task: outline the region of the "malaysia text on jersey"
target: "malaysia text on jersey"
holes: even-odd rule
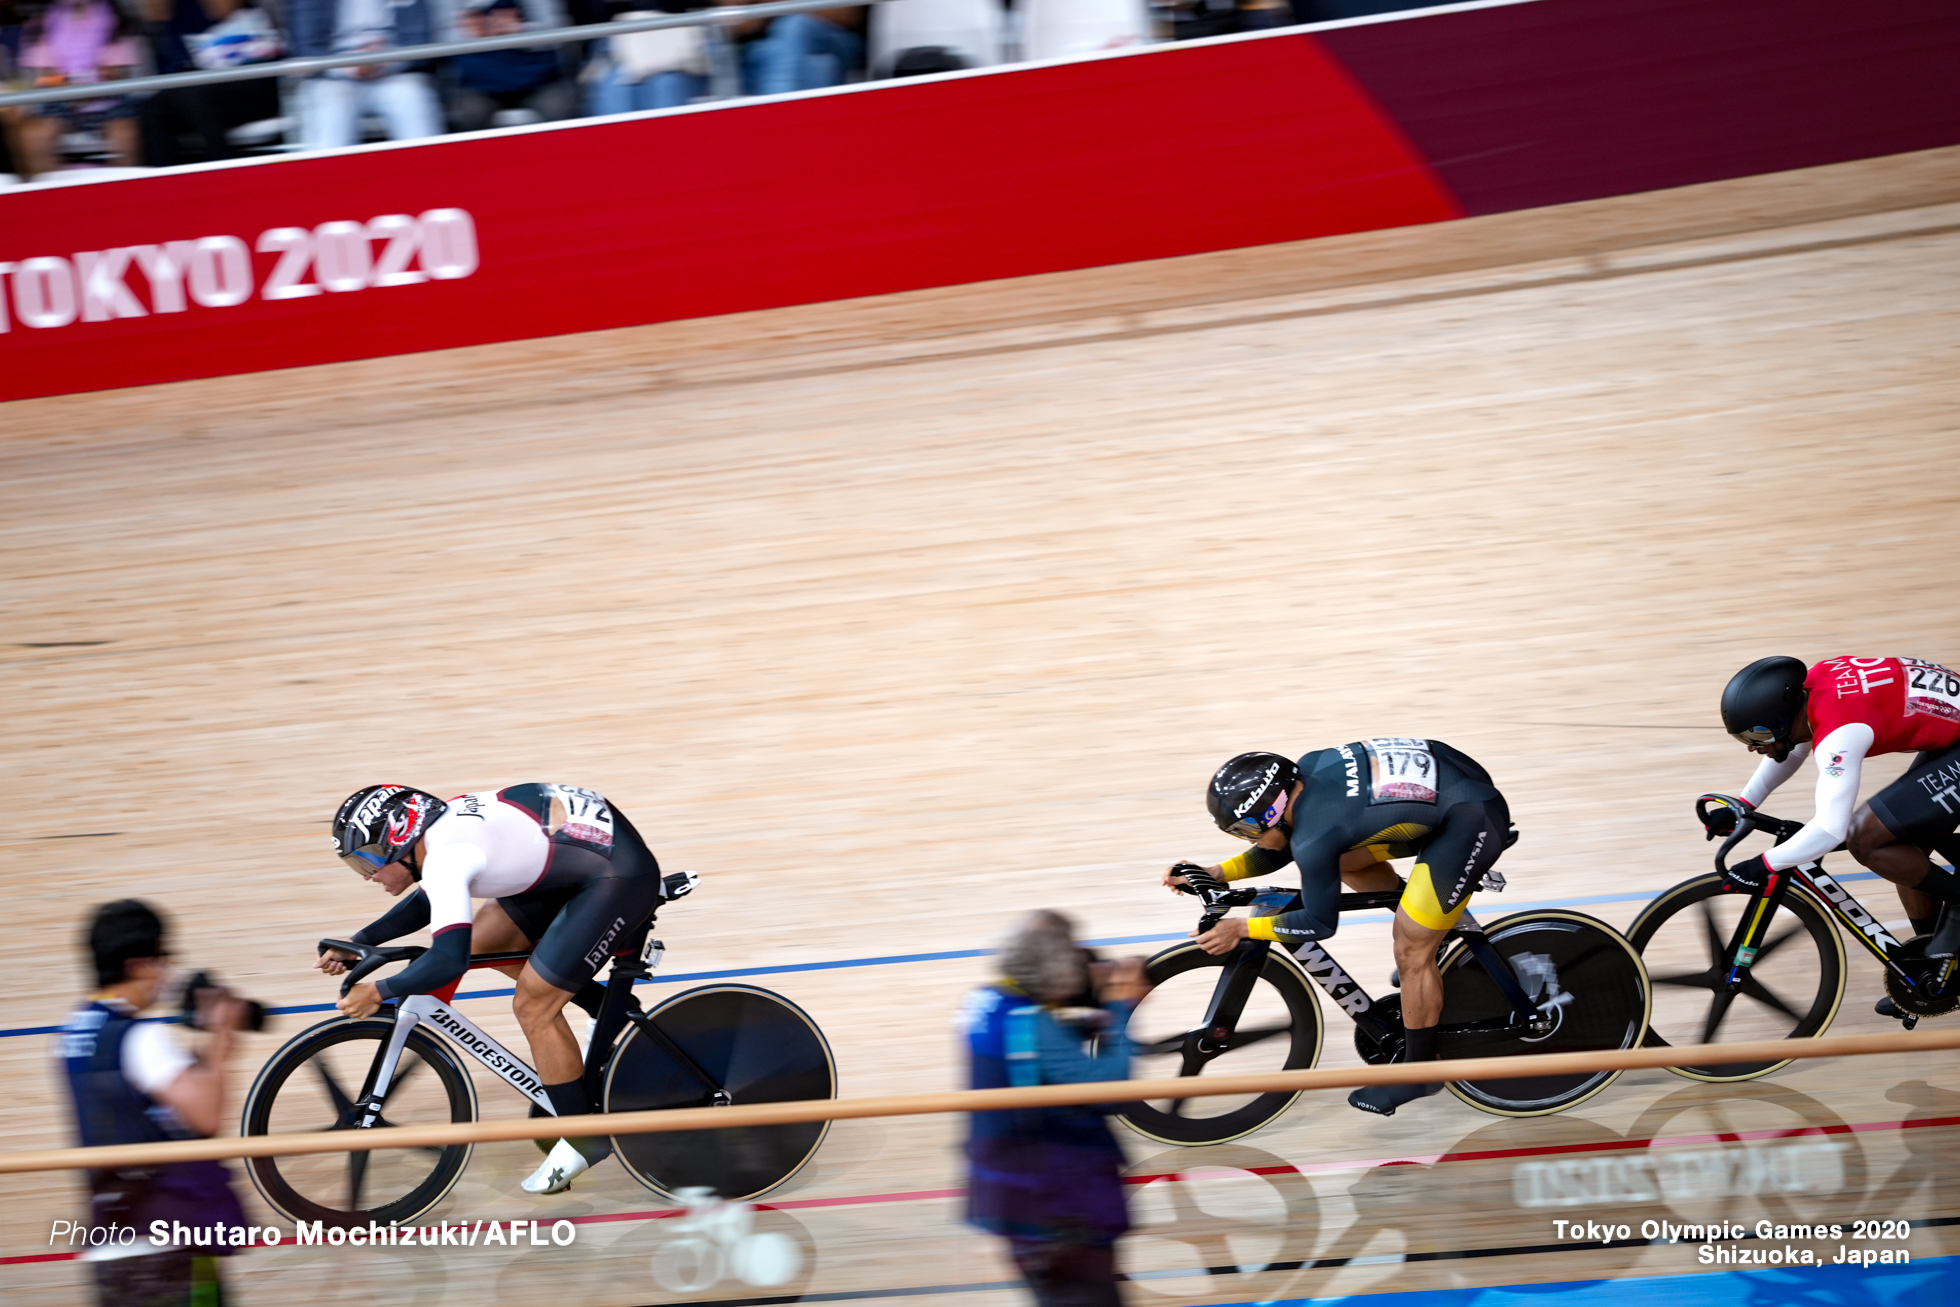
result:
[[[1417,856],[1401,905],[1412,919],[1431,929],[1449,929],[1509,842],[1509,807],[1480,763],[1439,740],[1398,737],[1374,737],[1304,755],[1296,766],[1303,788],[1294,805],[1293,827],[1286,850],[1255,847],[1220,864],[1226,880],[1268,874],[1292,862],[1299,868],[1301,908],[1274,916],[1251,918],[1248,934],[1294,947],[1331,936],[1337,928],[1341,854],[1354,849],[1375,849],[1378,857]]]

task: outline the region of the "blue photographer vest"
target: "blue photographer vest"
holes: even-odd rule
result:
[[[74,1014],[61,1033],[61,1052],[74,1101],[80,1143],[85,1147],[145,1143],[192,1137],[178,1126],[171,1114],[130,1082],[122,1072],[122,1044],[136,1024],[134,1017],[115,1005],[95,1000]],[[244,1225],[243,1211],[231,1187],[227,1169],[215,1160],[141,1168],[97,1168],[88,1172],[96,1222],[134,1225],[146,1234],[149,1221],[180,1221],[187,1226],[216,1224]]]

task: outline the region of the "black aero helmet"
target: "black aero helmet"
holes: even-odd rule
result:
[[[1252,841],[1282,822],[1292,787],[1300,775],[1294,761],[1271,752],[1248,752],[1235,756],[1216,771],[1207,788],[1207,808],[1220,830]]]
[[[1806,701],[1805,681],[1809,670],[1800,659],[1777,655],[1753,662],[1734,675],[1723,691],[1720,706],[1724,729],[1740,742],[1752,745],[1787,744]]]
[[[400,785],[374,785],[358,790],[342,803],[332,823],[335,856],[368,879],[382,867],[407,857],[426,831],[446,811],[446,803],[431,794]]]

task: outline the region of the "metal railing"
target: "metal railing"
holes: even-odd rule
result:
[[[396,47],[383,50],[296,58],[233,67],[46,88],[0,94],[0,107],[143,94],[171,88],[273,77],[302,77],[337,68],[417,62],[456,55],[597,40],[631,33],[703,26],[723,26],[786,14],[838,9],[887,0],[773,0],[769,3],[724,6],[685,13],[613,20],[607,23],[529,31],[501,36]]]

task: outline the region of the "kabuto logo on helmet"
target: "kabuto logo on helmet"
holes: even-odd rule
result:
[[[1300,774],[1295,763],[1279,754],[1261,751],[1239,754],[1227,761],[1212,777],[1206,792],[1206,807],[1219,829],[1246,839],[1257,839],[1257,833],[1271,828],[1283,815],[1290,790]]]

